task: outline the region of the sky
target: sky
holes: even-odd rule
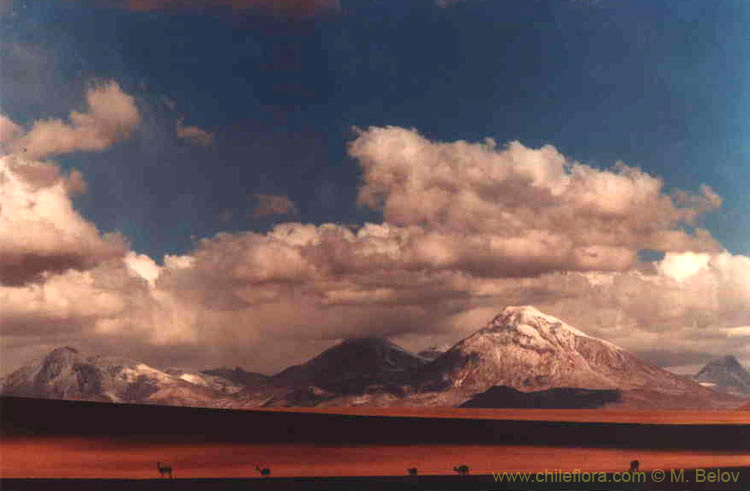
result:
[[[675,371],[692,371],[712,357],[731,353],[750,365],[750,42],[748,2],[571,0],[414,0],[407,2],[368,0],[64,0],[58,1],[0,0],[0,374],[62,345],[134,358],[162,367],[205,368],[234,365],[271,374],[348,337],[379,335],[415,350],[455,342],[487,323],[507,305],[529,304]]]

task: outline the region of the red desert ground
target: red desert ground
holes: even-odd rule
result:
[[[167,461],[172,466],[176,477],[190,478],[257,477],[255,463],[273,468],[273,477],[403,475],[408,467],[417,467],[422,475],[452,473],[453,466],[466,462],[476,474],[504,471],[541,471],[546,470],[621,471],[632,458],[640,460],[642,470],[672,468],[743,467],[750,466],[750,451],[741,444],[735,449],[678,450],[655,448],[609,448],[577,446],[436,444],[345,444],[226,442],[177,442],[157,437],[140,441],[121,437],[107,438],[99,437],[12,435],[0,440],[0,476],[10,478],[155,478],[154,462]],[[415,409],[377,410],[378,415],[401,416],[457,420],[558,421],[608,424],[611,431],[623,431],[610,425],[636,423],[655,424],[664,423],[684,425],[688,428],[709,425],[715,428],[750,424],[750,411],[684,411],[530,410],[475,410],[431,408],[422,412]],[[276,410],[292,417],[305,413],[352,414],[364,417],[375,410],[363,408],[328,408],[330,409]],[[241,411],[251,417],[256,411]]]
[[[155,478],[154,462],[167,460],[178,478],[258,477],[254,465],[259,462],[272,468],[275,477],[405,475],[407,467],[416,466],[421,474],[452,474],[453,466],[465,462],[470,465],[473,473],[484,474],[499,471],[541,471],[548,469],[595,471],[623,471],[634,457],[642,461],[642,470],[671,468],[746,467],[750,464],[750,453],[734,454],[710,452],[575,448],[431,445],[330,447],[314,445],[126,445],[87,440],[62,439],[41,441],[19,440],[6,441],[1,444],[0,475],[7,478]]]

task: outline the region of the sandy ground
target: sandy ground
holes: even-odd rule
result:
[[[421,475],[451,474],[454,465],[468,464],[474,474],[508,471],[553,471],[557,470],[610,471],[625,470],[632,459],[640,459],[642,470],[677,468],[750,466],[750,453],[726,453],[652,450],[572,448],[525,446],[410,445],[398,446],[343,446],[240,444],[173,445],[133,443],[125,444],[111,441],[64,438],[13,438],[0,441],[0,477],[46,477],[152,478],[157,476],[156,461],[171,464],[177,477],[189,478],[256,477],[255,463],[272,468],[273,477],[318,476],[348,476],[405,475],[407,467],[417,466]]]

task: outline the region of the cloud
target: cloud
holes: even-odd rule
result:
[[[414,130],[392,127],[372,128],[359,132],[349,148],[350,155],[360,161],[364,178],[358,196],[358,203],[383,212],[384,221],[397,226],[419,228],[419,248],[427,261],[498,275],[522,276],[551,271],[625,271],[635,264],[639,250],[716,252],[722,249],[708,232],[699,228],[689,234],[687,227],[695,224],[701,214],[720,206],[722,200],[706,185],[697,193],[680,192],[675,199],[664,193],[662,180],[621,163],[606,171],[568,160],[551,145],[532,150],[515,141],[500,149],[491,139],[481,143],[454,142],[446,143],[429,141]]]
[[[666,362],[730,352],[750,361],[750,282],[750,258],[723,250],[709,234],[696,228],[702,214],[719,206],[722,200],[706,186],[693,193],[667,192],[661,180],[622,163],[604,170],[569,161],[552,146],[532,150],[516,142],[499,149],[494,143],[434,142],[403,128],[372,128],[357,134],[348,151],[363,167],[358,202],[383,212],[383,221],[354,227],[335,224],[279,223],[267,232],[221,233],[198,241],[183,255],[166,255],[162,261],[128,250],[124,242],[102,234],[72,209],[69,196],[83,185],[80,174],[63,175],[55,165],[3,158],[0,257],[5,282],[0,287],[3,322],[2,342],[19,354],[73,338],[92,351],[117,349],[117,354],[141,358],[158,365],[179,363],[196,368],[233,364],[269,373],[301,361],[345,336],[386,335],[415,349],[454,341],[487,323],[504,305],[533,304],[589,333],[656,357],[654,346],[662,346]],[[297,209],[285,196],[257,195],[259,217],[293,212]],[[636,259],[641,247],[664,251],[663,259],[650,263]]]
[[[20,157],[6,156],[0,159],[0,284],[17,285],[40,280],[45,273],[56,273],[71,269],[82,270],[89,269],[101,262],[122,255],[126,249],[125,240],[118,234],[100,234],[94,225],[79,215],[72,206],[71,196],[84,191],[85,183],[80,173],[76,171],[64,176],[56,165],[26,160]]]
[[[36,159],[77,151],[101,151],[115,143],[129,137],[140,122],[140,116],[133,97],[124,93],[115,81],[109,81],[104,83],[93,85],[86,92],[87,107],[85,112],[71,111],[67,122],[60,119],[48,119],[34,122],[30,130],[21,136],[16,129],[9,125],[7,118],[3,119],[3,128],[11,128],[12,137],[6,144],[12,153],[25,154],[27,158]]]
[[[176,131],[177,137],[198,145],[205,146],[209,146],[213,144],[214,140],[214,136],[212,133],[200,128],[196,126],[183,126],[183,117],[177,120]]]
[[[675,352],[721,353],[728,350],[748,357],[750,340],[737,335],[750,321],[748,317],[750,258],[722,253],[712,254],[705,268],[679,280],[662,273],[662,263],[649,272],[575,273],[552,273],[526,278],[483,278],[461,271],[443,271],[414,268],[379,225],[369,224],[355,232],[333,224],[318,226],[288,223],[279,225],[266,234],[252,233],[221,234],[199,242],[195,250],[183,256],[167,256],[162,267],[146,256],[131,253],[117,261],[102,262],[93,269],[50,275],[45,282],[1,289],[7,334],[25,333],[37,339],[66,334],[103,347],[116,341],[119,349],[135,354],[149,353],[157,364],[183,353],[195,367],[232,363],[267,372],[278,370],[341,338],[365,335],[382,335],[412,340],[416,349],[438,341],[452,342],[485,324],[505,305],[531,303],[591,333],[635,350],[650,351],[655,346],[668,346]]]
[[[20,137],[23,133],[23,129],[9,118],[4,115],[0,114],[0,150],[4,153],[9,150],[5,148],[12,142]]]
[[[297,207],[288,197],[280,195],[259,194],[250,195],[258,201],[250,216],[253,218],[260,218],[277,215],[295,215],[299,213]]]
[[[198,9],[214,7],[227,7],[237,11],[253,9],[290,17],[306,17],[332,11],[337,11],[341,9],[340,0],[186,0],[124,0],[129,9],[137,10],[188,9]]]

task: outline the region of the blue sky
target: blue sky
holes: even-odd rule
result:
[[[257,0],[134,0],[58,1],[5,0],[0,9],[0,298],[6,310],[0,344],[3,371],[63,343],[163,364],[196,367],[236,365],[268,373],[300,361],[345,337],[383,334],[411,349],[456,342],[508,305],[531,304],[586,331],[619,344],[658,364],[690,371],[711,357],[731,352],[750,363],[750,61],[750,3],[745,1],[565,0],[317,0],[313,2]],[[269,335],[278,343],[271,350],[261,341]]]
[[[613,2],[466,0],[442,8],[431,2],[343,1],[341,10],[301,19],[288,19],[253,10],[234,12],[222,7],[203,11],[134,11],[100,2],[13,2],[13,13],[2,18],[2,111],[20,124],[51,116],[61,117],[82,104],[82,92],[91,79],[117,79],[125,92],[136,95],[145,123],[131,139],[100,153],[73,153],[58,159],[64,167],[79,167],[90,183],[90,191],[76,200],[77,207],[103,230],[122,230],[137,250],[156,257],[190,249],[190,236],[207,237],[221,230],[265,229],[271,221],[247,218],[254,204],[251,194],[285,194],[298,205],[300,221],[355,223],[375,219],[372,212],[354,204],[360,169],[345,153],[354,127],[394,125],[415,128],[431,139],[480,141],[489,136],[501,143],[516,140],[534,148],[549,142],[570,158],[606,168],[619,160],[664,178],[667,186],[691,190],[707,183],[725,200],[721,212],[705,216],[704,223],[730,252],[750,253],[750,195],[745,191],[750,178],[750,95],[750,40],[746,28],[749,8],[746,2]],[[179,117],[216,135],[212,147],[196,147],[174,137],[174,119]],[[232,220],[219,221],[221,210],[232,210]],[[163,103],[163,97],[174,102],[174,111]]]

